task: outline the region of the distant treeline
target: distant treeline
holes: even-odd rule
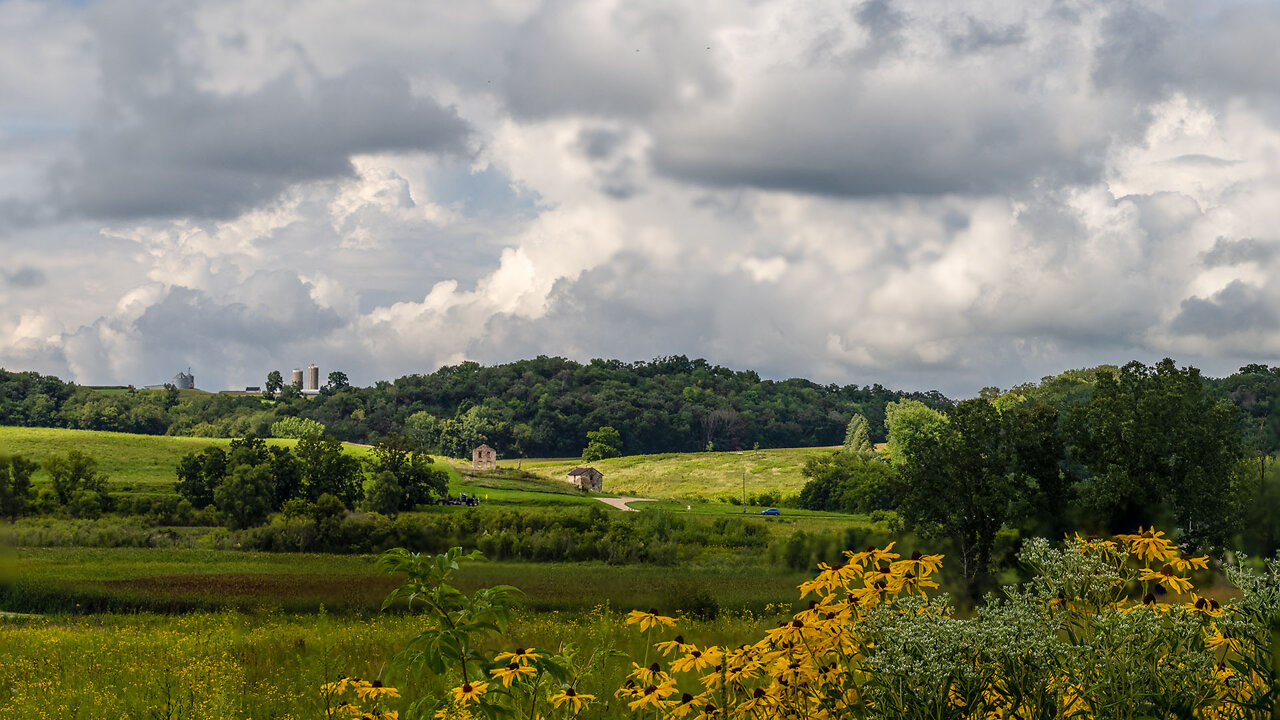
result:
[[[210,437],[272,436],[272,426],[286,418],[302,418],[323,424],[327,432],[345,441],[370,443],[393,431],[415,438],[432,451],[460,457],[484,441],[506,456],[573,456],[582,453],[588,431],[609,425],[619,430],[625,454],[779,447],[836,445],[842,442],[849,418],[858,413],[869,419],[872,442],[884,441],[884,406],[890,402],[913,398],[940,410],[953,404],[939,392],[901,392],[874,385],[821,385],[804,379],[762,380],[756,372],[733,370],[681,355],[644,362],[597,360],[584,364],[561,358],[542,357],[489,367],[469,362],[364,388],[325,389],[313,400],[284,395],[275,401],[253,396],[181,393],[177,390],[100,392],[32,372],[0,372],[0,424]]]
[[[763,380],[753,371],[738,371],[681,356],[634,363],[598,359],[585,364],[548,356],[490,367],[468,362],[363,388],[324,389],[314,400],[284,395],[273,401],[254,396],[181,393],[177,390],[100,392],[32,372],[0,372],[0,424],[212,437],[272,436],[272,425],[289,417],[315,421],[343,441],[370,443],[393,431],[416,438],[432,451],[461,457],[481,442],[487,442],[505,456],[577,456],[583,449],[588,431],[609,425],[620,431],[624,454],[736,449],[835,445],[843,442],[847,424],[855,414],[866,417],[871,442],[885,441],[884,405],[910,398],[942,411],[956,404],[937,391],[913,392],[891,390],[878,385],[822,385],[803,379]],[[1276,452],[1280,447],[1280,377],[1280,369],[1252,363],[1226,378],[1205,380],[1206,392],[1241,408],[1247,444]],[[1071,371],[1013,389],[1061,411],[1089,399],[1098,372],[1116,373],[1112,365]]]

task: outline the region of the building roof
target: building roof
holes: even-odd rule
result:
[[[571,476],[577,476],[592,473],[603,475],[599,471],[592,467],[576,467],[567,474]]]
[[[482,444],[474,449],[477,451],[486,450],[491,451],[494,449],[486,444]]]

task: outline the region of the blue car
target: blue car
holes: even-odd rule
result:
[[[763,515],[775,516],[780,515],[779,509],[775,508],[771,508],[764,510],[760,513]]]

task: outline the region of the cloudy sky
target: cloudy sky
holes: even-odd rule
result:
[[[937,389],[958,397],[1083,365],[1171,356],[1220,376],[1247,362],[1280,363],[1280,2],[1178,1],[688,0],[352,0],[220,0],[59,2],[0,1],[0,364],[95,384],[161,382],[189,366],[207,390],[261,383],[267,371],[315,363],[365,384],[468,359],[494,364],[542,354],[636,360],[679,353],[779,378]]]

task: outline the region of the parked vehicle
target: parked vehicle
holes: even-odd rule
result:
[[[780,510],[776,508],[769,508],[761,512],[762,515],[775,516],[780,515]]]
[[[435,501],[436,505],[463,506],[479,506],[479,498],[476,496],[471,496],[464,493],[460,493],[458,498],[442,498]]]

